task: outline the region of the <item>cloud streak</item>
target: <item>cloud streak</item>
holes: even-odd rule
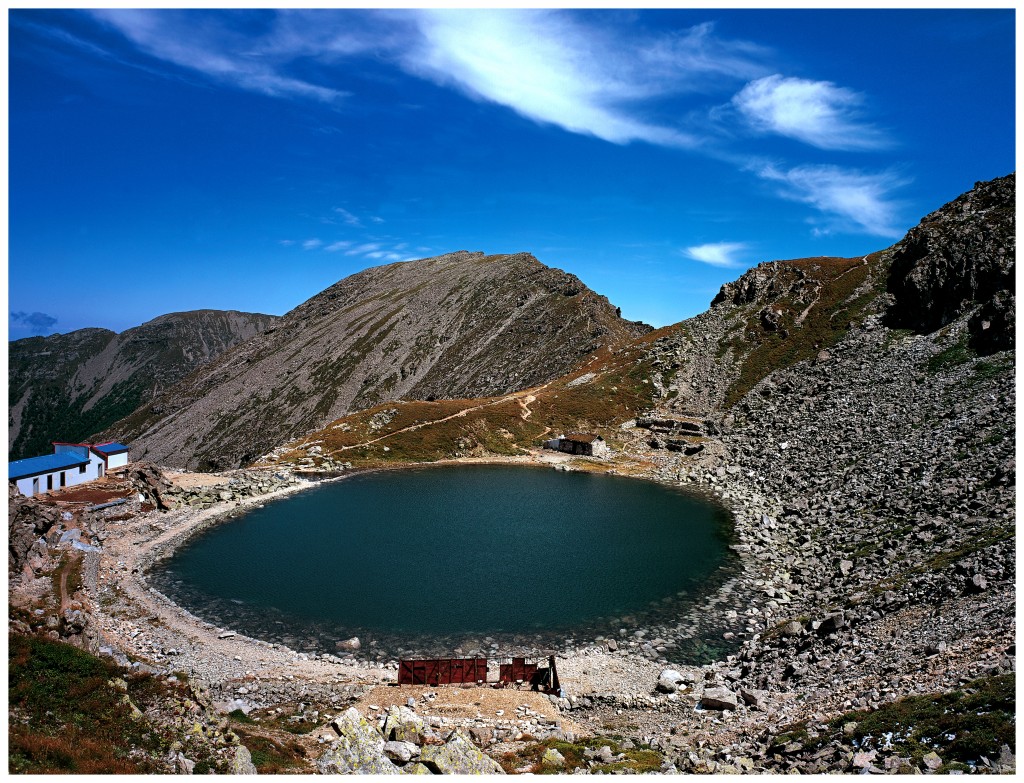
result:
[[[735,256],[748,248],[747,243],[733,242],[718,242],[689,247],[682,251],[686,257],[712,266],[723,268],[736,268],[742,265]]]
[[[891,191],[904,184],[905,180],[893,173],[870,174],[828,165],[808,165],[782,170],[768,164],[756,172],[762,179],[778,184],[778,194],[784,198],[808,204],[834,218],[822,232],[858,230],[882,237],[897,238],[903,233],[894,223],[899,205],[888,196]]]
[[[877,149],[889,145],[889,141],[878,129],[857,121],[856,114],[863,101],[862,95],[829,82],[784,77],[777,74],[748,83],[731,101],[752,128],[763,133],[772,133],[795,139],[822,149],[837,150]]]
[[[621,145],[637,140],[665,146],[695,147],[701,139],[676,127],[644,120],[637,102],[705,88],[710,78],[745,78],[764,70],[755,57],[763,52],[752,44],[725,42],[714,37],[711,25],[700,25],[681,35],[628,44],[605,29],[585,26],[570,15],[558,11],[536,10],[427,10],[416,12],[421,40],[403,55],[402,62],[406,70],[443,85],[453,86],[475,99],[501,104],[530,119]]]
[[[200,72],[218,81],[274,97],[300,97],[334,104],[347,96],[347,92],[311,83],[281,73],[283,62],[278,58],[266,56],[271,52],[252,48],[248,40],[217,22],[213,14],[200,21],[195,15],[202,13],[171,10],[100,9],[89,12],[99,21],[117,30],[146,54],[184,68]]]

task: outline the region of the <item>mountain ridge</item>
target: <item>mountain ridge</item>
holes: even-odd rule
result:
[[[163,315],[117,334],[108,329],[86,328],[68,333],[14,340],[9,345],[9,459],[16,459],[49,452],[52,440],[84,440],[152,398],[157,390],[171,386],[200,365],[272,324],[277,316],[205,309]]]
[[[604,346],[617,345],[649,331],[652,327],[622,319],[606,298],[589,290],[576,276],[543,264],[528,253],[486,255],[480,252],[459,251],[440,256],[370,268],[342,280],[293,309],[259,337],[233,348],[102,434],[131,441],[138,457],[170,465],[218,469],[246,464],[280,443],[352,410],[397,398],[444,398],[482,396],[526,387],[561,375],[581,359]]]

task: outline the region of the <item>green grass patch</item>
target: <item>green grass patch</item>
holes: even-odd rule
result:
[[[892,733],[893,753],[910,757],[916,765],[929,752],[935,751],[947,765],[977,763],[982,755],[991,759],[999,756],[1003,744],[1015,749],[1015,674],[1007,674],[981,678],[970,683],[962,689],[939,695],[912,696],[868,712],[851,712],[835,720],[829,725],[841,731],[844,723],[857,722],[853,737],[866,747],[880,741],[883,736]]]
[[[968,346],[968,339],[965,335],[955,344],[930,357],[926,363],[926,372],[930,375],[935,375],[939,373],[964,364],[975,358],[977,354]]]
[[[10,634],[9,639],[8,693],[11,715],[9,726],[9,771],[15,773],[52,774],[148,773],[157,769],[146,757],[165,753],[165,740],[145,722],[135,719],[125,696],[141,702],[154,696],[152,678],[125,674],[115,665],[69,645],[42,638]],[[109,682],[119,676],[127,683],[127,694]]]
[[[271,774],[292,773],[307,768],[305,750],[297,741],[285,738],[280,740],[242,728],[234,729],[244,745],[249,749],[253,763],[259,774]]]

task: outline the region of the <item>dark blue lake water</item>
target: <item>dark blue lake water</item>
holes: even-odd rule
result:
[[[200,617],[260,638],[282,641],[295,648],[335,652],[334,641],[358,635],[367,653],[370,641],[380,657],[404,650],[473,645],[486,636],[493,641],[542,643],[553,638],[633,621],[706,587],[725,556],[727,514],[719,507],[669,486],[619,477],[510,466],[483,465],[417,469],[359,475],[270,503],[202,533],[153,570],[149,578],[156,587]]]

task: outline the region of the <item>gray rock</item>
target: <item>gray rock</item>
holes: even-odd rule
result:
[[[724,687],[720,687],[705,688],[700,701],[701,706],[705,709],[716,710],[735,710],[738,705],[738,701],[737,694]]]
[[[353,637],[346,640],[338,641],[335,645],[337,649],[349,651],[358,651],[361,647],[361,643],[358,637]]]
[[[228,773],[238,775],[254,775],[258,774],[249,751],[244,745],[237,745],[234,749],[228,759]]]
[[[544,753],[541,759],[542,767],[559,769],[565,767],[565,758],[556,748],[549,748]]]
[[[666,669],[661,672],[656,688],[657,692],[668,693],[676,693],[685,682],[684,678],[677,670],[671,669]]]
[[[389,741],[384,744],[383,749],[384,754],[390,759],[396,763],[403,765],[419,755],[419,750],[418,746],[412,743],[403,741]]]
[[[420,761],[435,773],[442,774],[477,775],[482,774],[505,774],[500,765],[495,761],[481,752],[467,737],[457,730],[449,738],[444,746],[432,745],[424,746],[420,752]]]
[[[385,739],[390,740],[409,742],[418,745],[423,743],[425,732],[425,727],[423,719],[410,709],[404,706],[391,706],[383,724],[383,734]]]
[[[385,739],[355,708],[349,708],[346,712],[336,718],[331,725],[340,737],[326,753],[318,758],[315,763],[320,774],[398,774],[402,771],[384,754]]]

